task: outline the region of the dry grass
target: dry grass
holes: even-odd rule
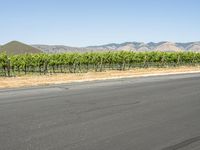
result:
[[[10,78],[0,77],[0,88],[13,88],[18,87],[35,86],[40,85],[57,84],[61,83],[80,82],[85,81],[100,80],[112,78],[131,77],[136,77],[144,75],[155,74],[159,74],[172,73],[181,72],[200,71],[200,67],[179,67],[177,68],[151,68],[143,69],[145,68],[136,69],[125,71],[114,71],[98,72],[94,72],[75,74],[65,74],[45,75],[31,75],[33,76],[28,75],[19,77],[14,77]]]

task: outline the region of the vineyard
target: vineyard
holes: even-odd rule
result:
[[[46,54],[42,53],[38,54],[29,54],[8,56],[6,53],[0,53],[0,76],[13,76],[25,74],[44,74],[65,73],[82,73],[90,71],[94,71],[99,72],[107,70],[127,70],[132,68],[163,67],[173,67],[187,65],[198,65],[200,62],[200,53],[188,52],[177,52],[179,53],[171,52],[137,52],[122,51],[118,52],[100,52],[78,53],[74,53],[52,54]]]

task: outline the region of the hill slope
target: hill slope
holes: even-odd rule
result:
[[[128,42],[120,44],[114,44],[116,43],[111,44],[96,46],[92,46],[86,47],[90,49],[109,50],[123,50],[140,51],[170,51],[174,52],[181,51],[200,51],[200,42],[181,43],[175,43],[169,42],[165,41],[167,42],[162,42],[156,43],[152,42],[148,43],[138,42]]]
[[[2,51],[6,51],[8,55],[9,54],[15,54],[34,53],[39,53],[43,52],[48,53],[56,53],[75,52],[89,52],[94,51],[92,52],[99,51],[119,51],[123,50],[132,51],[139,51],[137,52],[146,51],[161,51],[168,52],[166,51],[174,52],[187,51],[200,52],[200,42],[179,43],[167,42],[162,42],[156,43],[152,42],[148,43],[138,42],[127,42],[119,44],[113,43],[105,45],[94,46],[84,47],[72,47],[61,45],[27,45],[23,43],[17,41],[13,41],[1,46],[0,47],[0,52]]]
[[[148,43],[138,42],[125,42],[127,43],[123,43],[119,44],[113,43],[105,45],[94,46],[84,47],[73,47],[58,45],[33,45],[33,47],[37,48],[47,53],[54,53],[73,52],[80,52],[99,51],[118,51],[122,50],[135,51],[159,51],[172,52],[187,51],[200,52],[200,42],[181,43],[163,42],[156,43],[152,42]]]
[[[13,54],[18,54],[33,53],[41,53],[42,51],[36,48],[25,44],[17,41],[12,41],[6,44],[1,46],[0,48],[0,52],[3,52],[4,51],[8,54],[15,55]]]
[[[71,46],[57,45],[31,45],[34,47],[41,50],[42,51],[46,53],[58,53],[73,52],[85,52],[87,51],[86,48],[70,47]],[[90,51],[92,50],[87,50]]]

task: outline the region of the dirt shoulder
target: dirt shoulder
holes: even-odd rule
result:
[[[4,78],[6,77],[0,77],[0,88],[10,88],[25,87],[42,85],[46,85],[63,83],[80,82],[85,81],[102,80],[116,78],[135,77],[153,75],[163,75],[168,74],[185,73],[196,72],[200,72],[200,66],[196,67],[188,67],[168,68],[151,68],[143,69],[145,68],[139,69],[135,69],[124,71],[116,71],[96,72],[81,73],[71,74],[64,74],[44,75],[29,75],[18,77]]]

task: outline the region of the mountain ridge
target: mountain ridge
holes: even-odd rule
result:
[[[114,43],[110,44],[95,46],[90,46],[87,48],[94,48],[109,49],[110,47],[114,47],[114,49],[121,49],[124,45],[128,46],[126,45],[134,45],[132,46],[138,50],[139,48],[140,50],[140,48],[145,46],[146,47],[150,50],[155,50],[158,48],[156,47],[161,47],[161,45],[168,45],[172,46],[173,45],[180,49],[184,51],[189,49],[188,47],[192,45],[196,45],[200,46],[200,42],[199,41],[195,42],[180,43],[179,41],[179,43],[166,41],[161,41],[163,42],[151,42],[147,43],[141,42],[127,42],[119,44]],[[161,48],[160,50],[162,50]]]
[[[93,46],[81,47],[74,47],[62,45],[51,45],[39,44],[29,45],[16,41],[12,41],[8,43],[0,46],[0,52],[4,50],[8,53],[16,54],[31,53],[38,53],[42,52],[49,53],[55,53],[76,52],[86,52],[107,51],[122,51],[120,50],[133,51],[139,52],[146,51],[157,51],[172,52],[191,51],[196,52],[200,52],[200,41],[194,42],[188,42],[186,43],[162,41],[163,42],[151,42],[147,43],[141,42],[131,42],[117,43],[113,43],[102,45]]]
[[[159,51],[172,52],[189,51],[200,52],[200,43],[199,41],[195,42],[189,42],[185,43],[175,42],[161,41],[163,42],[151,42],[147,43],[141,42],[131,42],[117,43],[113,43],[102,45],[93,46],[81,47],[74,47],[58,45],[31,45],[33,46],[44,51],[44,52],[51,53],[70,52],[81,52],[100,51],[118,51],[122,50],[133,51]]]
[[[42,53],[42,51],[36,48],[31,46],[18,41],[12,41],[4,45],[1,45],[0,48],[0,52],[5,52],[10,55],[20,54],[31,53]]]

